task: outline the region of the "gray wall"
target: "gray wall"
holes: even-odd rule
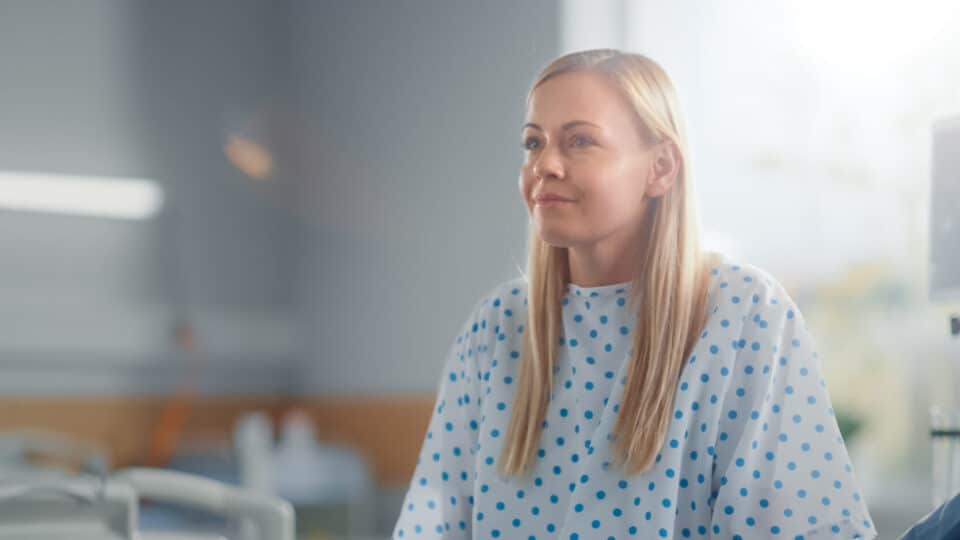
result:
[[[559,50],[560,4],[552,0],[480,2],[431,0],[412,2],[294,2],[290,27],[298,96],[305,120],[301,137],[304,177],[309,180],[303,199],[310,204],[311,239],[304,291],[308,305],[309,351],[302,390],[309,393],[328,393],[435,390],[442,360],[471,307],[493,285],[519,274],[515,266],[525,267],[527,217],[517,189],[525,93],[536,74]]]
[[[180,316],[195,321],[212,364],[201,385],[212,392],[296,391],[310,394],[434,390],[441,363],[457,329],[479,296],[523,267],[527,220],[517,189],[524,94],[538,69],[559,52],[560,4],[549,0],[522,2],[231,0],[204,2],[3,0],[0,4],[0,49],[14,53],[0,55],[0,169],[153,178],[164,186],[168,203],[159,217],[144,223],[0,211],[0,299],[0,393],[164,392],[176,382],[183,360],[169,344],[170,325]],[[250,182],[226,163],[221,146],[232,130],[260,137],[274,152],[278,169],[269,183]]]
[[[254,186],[225,162],[222,149],[226,129],[282,95],[283,69],[272,62],[284,54],[282,19],[266,2],[163,2],[100,0],[73,2],[5,0],[0,6],[0,62],[0,170],[145,177],[161,182],[168,204],[156,220],[136,222],[0,211],[0,252],[4,253],[0,284],[0,388],[1,392],[83,393],[164,391],[176,381],[182,359],[169,343],[172,321],[184,316],[195,322],[211,365],[201,385],[211,391],[288,391],[292,361],[303,354],[297,326],[296,259],[301,228],[283,206],[282,185]]]

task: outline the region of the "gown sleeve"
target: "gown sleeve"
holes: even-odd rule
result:
[[[472,311],[447,353],[438,385],[437,395],[425,437],[422,443],[414,473],[406,492],[400,513],[391,538],[444,539],[470,539],[472,528],[474,468],[480,410],[476,361],[483,339],[487,332],[486,321],[482,319],[482,301]]]
[[[734,299],[734,292],[718,299],[721,305],[732,302],[749,303],[740,322],[743,331],[732,345],[736,350],[728,384],[723,391],[711,493],[712,505],[711,538],[755,539],[848,538],[873,539],[877,533],[870,517],[836,420],[814,343],[802,315],[781,284],[770,278],[766,284]]]

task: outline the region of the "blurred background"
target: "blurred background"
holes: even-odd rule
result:
[[[881,538],[894,538],[930,510],[942,476],[931,437],[931,406],[956,407],[960,340],[950,336],[950,315],[960,312],[960,92],[960,7],[954,2],[778,1],[758,3],[677,1],[209,0],[204,2],[128,0],[0,0],[0,468],[64,466],[96,472],[131,465],[161,466],[277,493],[295,504],[301,538],[387,539],[392,529],[429,420],[444,355],[469,308],[481,295],[525,266],[526,212],[517,190],[525,93],[540,68],[565,51],[608,46],[646,54],[663,65],[677,86],[686,119],[706,244],[766,269],[786,286],[809,320],[838,419]],[[171,530],[222,527],[213,519],[157,504],[142,508],[143,527]]]

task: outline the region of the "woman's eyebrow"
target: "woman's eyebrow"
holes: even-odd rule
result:
[[[579,125],[587,125],[599,128],[601,127],[596,124],[582,120],[576,120],[565,123],[562,127],[562,130],[566,130]],[[544,130],[537,124],[528,122],[522,126],[521,131],[528,127],[542,131]]]

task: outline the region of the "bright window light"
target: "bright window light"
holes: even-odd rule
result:
[[[829,0],[790,0],[784,4],[784,18],[794,29],[801,50],[812,54],[817,64],[846,73],[852,70],[874,69],[925,60],[931,46],[952,34],[951,22],[957,13],[956,2],[945,0],[916,0],[909,2],[878,2],[874,0],[847,0],[840,2]]]
[[[0,209],[86,216],[107,218],[140,220],[150,218],[158,212],[163,202],[163,191],[154,181],[131,178],[116,178],[0,171]]]

